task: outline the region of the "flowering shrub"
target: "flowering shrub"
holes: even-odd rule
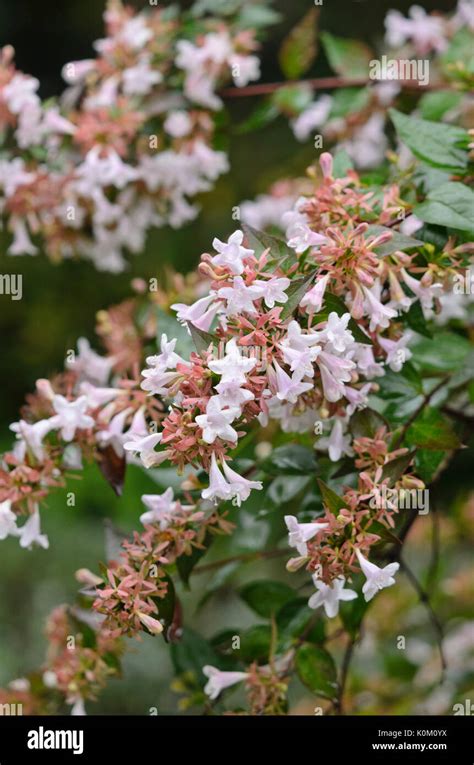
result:
[[[193,275],[172,277],[161,287],[134,280],[135,297],[100,314],[97,329],[106,353],[100,356],[83,337],[60,375],[38,381],[13,429],[16,439],[0,468],[0,539],[17,536],[23,548],[50,546],[39,521],[49,493],[63,490],[86,462],[95,462],[118,495],[129,469],[149,471],[166,490],[144,495],[137,529],[96,573],[82,568],[75,575],[81,585],[79,605],[57,607],[47,622],[48,654],[39,674],[14,681],[0,699],[23,704],[30,712],[55,713],[67,702],[78,715],[120,669],[127,638],[159,634],[171,646],[184,705],[212,710],[225,689],[243,682],[248,714],[286,714],[289,687],[296,675],[331,711],[342,712],[348,662],[338,673],[325,622],[336,618],[352,652],[370,603],[384,597],[379,592],[398,583],[402,570],[413,576],[403,557],[403,544],[418,516],[429,512],[429,488],[466,439],[472,418],[472,320],[469,291],[457,289],[468,280],[472,243],[469,133],[461,126],[430,121],[392,108],[388,114],[403,151],[391,153],[378,174],[363,176],[355,170],[347,151],[323,152],[307,178],[279,184],[268,197],[241,206],[243,223],[224,241],[216,237]],[[75,66],[73,79],[85,83],[85,94],[67,118],[39,104],[32,80],[14,72],[4,51],[5,81],[0,97],[8,104],[5,118],[19,146],[30,153],[48,135],[48,157],[70,157],[56,181],[38,165],[35,171],[19,156],[5,162],[6,212],[22,238],[27,231],[15,212],[23,197],[27,219],[43,230],[49,251],[65,255],[69,246],[112,268],[120,262],[120,226],[138,238],[155,219],[154,203],[164,204],[163,220],[182,222],[187,197],[203,189],[202,177],[193,180],[193,156],[197,175],[213,181],[226,162],[208,146],[213,127],[207,111],[221,108],[215,91],[235,63],[238,86],[257,75],[253,34],[207,22],[197,42],[182,38],[177,19],[163,11],[134,17],[114,6],[107,12],[108,38],[98,44],[99,60]],[[192,586],[202,557],[225,537],[234,538],[244,522],[265,528],[262,545],[249,559],[289,558],[278,580],[257,579],[240,589],[240,596],[267,624],[204,639],[189,630],[181,604],[181,589]],[[418,52],[445,51],[467,8],[462,2],[454,20],[433,19],[421,36],[418,10],[407,20],[393,12],[386,18],[389,43],[411,41]],[[172,45],[186,98],[195,104],[174,108],[160,90],[160,154],[141,153],[144,121],[154,117],[155,90],[179,76],[168,64]],[[51,194],[64,202],[69,193],[83,211],[72,238],[52,211]],[[208,571],[247,562],[237,544],[230,557],[210,562]],[[122,190],[112,202],[104,193],[110,185]],[[86,216],[95,235],[85,244]],[[220,709],[243,714],[239,703]],[[130,229],[137,213],[144,227]],[[78,163],[73,159],[78,148],[86,153]],[[185,658],[197,654],[199,666]]]

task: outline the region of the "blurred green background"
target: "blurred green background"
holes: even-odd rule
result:
[[[145,252],[130,259],[130,270],[120,275],[101,274],[83,260],[53,265],[43,256],[7,258],[5,239],[0,239],[0,272],[23,274],[23,300],[16,302],[0,295],[0,356],[3,375],[0,402],[0,447],[5,450],[12,443],[7,424],[17,419],[19,407],[37,379],[62,369],[65,350],[74,347],[78,336],[86,336],[94,342],[95,312],[129,296],[132,277],[159,277],[167,263],[184,274],[195,266],[201,253],[209,248],[214,235],[225,239],[235,226],[231,216],[233,206],[264,191],[279,178],[301,174],[314,157],[312,146],[298,144],[283,119],[252,135],[234,135],[233,128],[256,106],[255,99],[237,99],[229,104],[231,172],[219,181],[214,191],[201,197],[202,212],[198,219],[180,230],[161,229],[150,234]],[[67,507],[63,491],[50,499],[42,521],[51,543],[50,551],[23,552],[14,538],[1,543],[2,575],[0,581],[0,686],[40,664],[46,647],[42,632],[45,616],[54,605],[72,600],[76,590],[73,572],[80,567],[97,568],[97,561],[105,558],[103,520],[107,516],[126,531],[135,527],[140,510],[139,495],[158,490],[152,480],[134,467],[129,470],[123,499],[117,500],[94,466],[86,469],[83,480],[70,488],[76,490],[76,508]],[[102,36],[103,3],[98,0],[0,0],[0,43],[15,46],[17,67],[41,79],[41,94],[46,97],[61,92],[60,68],[65,62],[92,56],[92,41]],[[155,640],[146,638],[126,656],[124,682],[113,681],[97,706],[87,705],[92,713],[146,713],[149,707],[157,706],[160,714],[176,710],[176,697],[168,688],[171,669],[166,648]],[[321,27],[336,34],[374,41],[383,34],[383,18],[392,6],[405,13],[412,3],[383,0],[325,0],[321,10]],[[271,31],[263,52],[263,82],[280,79],[277,62],[278,45],[295,22],[308,10],[310,0],[295,0],[275,3],[285,20]],[[211,611],[213,616],[212,633],[229,620],[241,627],[254,621],[248,609],[227,591],[223,595],[203,610],[195,623],[206,635]],[[460,506],[465,509],[470,463],[460,457],[445,479],[445,495],[451,498],[453,481],[458,485]],[[250,521],[241,533],[241,549],[259,548],[258,525]],[[281,573],[281,562],[243,572],[243,578],[257,578],[261,569],[269,579],[273,570]],[[440,0],[418,3],[428,10],[451,10],[456,3]],[[311,75],[324,76],[329,71],[321,56]],[[187,596],[192,620],[194,595]],[[134,1],[136,7],[148,5]]]

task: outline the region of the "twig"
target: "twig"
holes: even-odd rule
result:
[[[430,402],[434,395],[447,383],[450,378],[450,374],[444,376],[436,386],[432,390],[425,394],[422,402],[404,424],[402,429],[395,441],[392,447],[392,450],[399,448],[409,428],[423,410]]]
[[[429,567],[427,572],[425,589],[431,596],[433,593],[433,589],[435,584],[438,571],[440,552],[439,516],[436,511],[436,507],[432,506],[431,518],[432,522],[431,551],[431,558]]]
[[[344,713],[343,710],[344,695],[347,682],[348,674],[353,655],[356,639],[354,636],[350,636],[349,640],[346,647],[341,667],[341,673],[338,697],[335,703],[335,709],[340,716]]]
[[[323,77],[325,78],[315,78],[296,81],[291,81],[267,83],[262,83],[241,87],[233,87],[222,89],[219,94],[224,98],[247,97],[266,95],[270,94],[284,87],[298,85],[306,85],[314,89],[335,89],[349,87],[359,87],[384,81],[373,80],[366,78]],[[397,82],[403,89],[417,91],[422,91],[444,89],[451,89],[445,83],[422,85],[416,80],[398,80]]]
[[[447,668],[447,664],[443,648],[443,643],[444,635],[443,628],[439,619],[431,604],[430,598],[427,592],[422,586],[411,569],[401,557],[400,560],[400,566],[407,576],[414,589],[417,593],[420,601],[426,609],[428,614],[437,638],[437,645],[440,657],[442,672],[441,670],[440,684],[443,681],[445,672]]]
[[[236,562],[252,562],[257,560],[268,559],[288,554],[288,550],[278,548],[270,551],[254,552],[239,554],[222,559],[200,566],[195,567],[192,574],[203,573],[217,569],[229,563]]]

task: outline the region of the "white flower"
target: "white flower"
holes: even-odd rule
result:
[[[429,318],[433,305],[434,299],[440,297],[443,293],[443,286],[439,283],[425,285],[423,279],[419,281],[410,275],[405,269],[401,269],[401,273],[405,282],[409,288],[416,296],[419,300],[425,318]]]
[[[184,359],[177,354],[175,350],[177,339],[171,339],[169,342],[166,334],[162,334],[160,346],[161,354],[152,356],[146,358],[146,362],[149,366],[153,366],[162,370],[174,370],[178,363],[185,363]]]
[[[221,382],[215,387],[222,407],[233,407],[238,408],[241,413],[241,406],[255,398],[254,394],[249,390],[240,387],[241,383],[239,380],[226,380]]]
[[[314,129],[323,126],[329,116],[332,106],[332,98],[328,95],[323,95],[314,102],[301,113],[292,121],[291,125],[294,134],[298,141],[306,141],[312,133]]]
[[[226,299],[226,316],[234,316],[242,313],[257,314],[253,301],[257,300],[262,297],[263,290],[257,285],[253,285],[247,286],[241,276],[235,276],[233,280],[233,287],[224,287],[218,290],[217,297]]]
[[[250,81],[259,79],[260,75],[260,61],[258,57],[251,55],[232,54],[229,60],[229,63],[231,67],[233,79],[237,87],[241,87],[247,85]]]
[[[203,490],[201,494],[202,498],[215,501],[219,499],[228,500],[232,497],[231,487],[227,482],[219,469],[214,452],[213,451],[211,458],[211,466],[209,476],[210,483],[208,488]]]
[[[306,215],[301,211],[308,201],[305,197],[301,197],[296,202],[293,210],[283,215],[283,223],[286,227],[286,238],[289,247],[295,250],[296,254],[301,254],[307,249],[314,246],[318,247],[327,242],[327,238],[320,234],[314,232],[310,229]]]
[[[80,337],[77,342],[78,352],[73,358],[66,361],[66,367],[75,372],[82,378],[84,378],[99,385],[103,385],[108,379],[114,363],[113,358],[100,356],[91,347],[89,342],[86,338]]]
[[[36,459],[41,462],[44,458],[44,450],[42,442],[45,436],[52,428],[51,419],[47,420],[42,420],[32,424],[22,420],[16,423],[10,424],[10,430],[16,433],[18,439],[23,441],[30,450]]]
[[[344,434],[343,421],[339,418],[336,417],[329,437],[320,438],[316,445],[318,449],[327,449],[330,460],[334,462],[338,462],[342,455],[352,456],[354,453],[351,447],[351,438],[349,434]]]
[[[397,317],[397,311],[387,305],[382,304],[380,300],[380,284],[377,283],[370,289],[364,286],[362,287],[366,300],[365,311],[366,315],[370,317],[370,323],[369,327],[370,331],[375,331],[378,327],[383,328],[388,328],[391,319]]]
[[[213,294],[197,300],[194,304],[189,305],[178,303],[171,306],[172,310],[177,311],[177,320],[185,326],[188,322],[204,331],[208,330],[217,311],[217,305],[211,305],[216,298]]]
[[[14,238],[7,251],[8,255],[22,255],[24,254],[33,255],[37,254],[38,250],[33,244],[30,239],[26,223],[15,216],[11,219],[10,224],[13,230],[13,234]]]
[[[305,370],[295,371],[291,378],[279,365],[275,360],[274,365],[276,376],[276,396],[281,401],[287,401],[291,403],[295,403],[301,394],[310,390],[314,387],[312,382],[300,382]]]
[[[257,363],[257,359],[246,357],[241,354],[235,338],[233,338],[226,343],[226,354],[223,359],[209,361],[208,365],[211,370],[221,376],[221,382],[239,382],[245,385],[246,379],[245,375],[249,373],[254,368]]]
[[[287,336],[278,347],[282,350],[284,361],[289,364],[292,372],[298,371],[307,376],[314,377],[314,372],[313,363],[316,359],[321,351],[320,347],[316,345],[319,341],[320,333],[303,333],[298,322],[293,321],[288,325],[287,332]]]
[[[150,61],[148,56],[141,58],[135,66],[125,69],[122,74],[123,86],[124,93],[128,95],[146,95],[152,90],[153,86],[163,81],[163,75],[157,69],[153,70],[150,66]]]
[[[289,546],[297,549],[299,555],[304,556],[308,555],[307,545],[306,543],[310,540],[320,531],[328,527],[327,523],[312,522],[310,523],[299,523],[295,516],[287,515],[284,518],[289,534]]]
[[[147,21],[144,16],[138,15],[125,22],[118,35],[118,39],[133,50],[138,50],[144,47],[153,37],[153,30],[147,25]]]
[[[357,548],[356,553],[361,568],[366,578],[362,591],[367,602],[371,600],[378,591],[395,584],[394,574],[399,570],[399,563],[393,563],[389,564],[383,568],[380,568],[365,558]]]
[[[425,9],[417,5],[412,5],[408,13],[409,18],[405,18],[398,10],[389,10],[385,19],[386,33],[385,39],[391,47],[399,47],[409,40],[413,42],[417,53],[422,55],[434,50],[438,52],[444,50],[447,44],[444,31],[443,21],[440,17],[426,13]]]
[[[15,114],[20,114],[26,107],[38,105],[38,97],[36,93],[39,86],[39,81],[35,78],[18,73],[16,73],[7,85],[5,85],[2,91],[2,97],[11,113]]]
[[[248,673],[233,671],[226,672],[209,665],[205,665],[202,670],[204,675],[209,678],[204,690],[211,700],[215,700],[220,695],[221,691],[238,683],[244,680],[248,677]]]
[[[164,371],[159,366],[148,369],[142,370],[142,376],[146,379],[140,384],[142,389],[152,394],[160,396],[167,396],[169,393],[168,387],[174,383],[178,379],[179,375],[176,371]]]
[[[345,581],[345,577],[339,577],[334,580],[328,585],[318,579],[316,575],[313,575],[313,581],[318,592],[312,595],[308,602],[308,606],[313,609],[323,606],[328,618],[333,618],[339,613],[339,601],[350,601],[357,598],[357,593],[349,589],[344,590]]]
[[[174,492],[170,486],[162,495],[142,495],[141,499],[143,503],[149,510],[140,516],[140,522],[145,525],[158,522],[161,529],[165,529],[168,524],[170,515],[176,510],[177,503],[174,499]]]
[[[11,511],[11,503],[10,499],[0,503],[0,540],[4,540],[9,536],[18,536],[20,532],[16,525],[17,521],[17,515]]]
[[[345,382],[349,382],[351,378],[351,370],[355,368],[355,363],[351,360],[338,357],[323,350],[316,359],[321,375],[321,380],[325,397],[330,402],[336,402],[345,394]]]
[[[241,230],[236,230],[228,239],[226,243],[221,241],[215,237],[212,244],[218,254],[212,257],[211,261],[214,265],[227,268],[234,274],[239,275],[243,273],[244,268],[243,259],[254,254],[254,250],[246,248],[242,246],[244,235]]]
[[[36,508],[27,521],[19,530],[20,542],[20,546],[23,548],[31,549],[32,545],[36,544],[48,550],[49,542],[47,535],[41,534],[40,525],[40,517],[38,509]]]
[[[240,507],[242,502],[248,499],[252,489],[261,490],[263,484],[259,481],[252,481],[241,476],[229,466],[224,460],[223,467],[224,474],[230,485],[231,495],[233,498],[233,504]]]
[[[100,407],[108,403],[122,393],[120,389],[108,387],[98,387],[87,381],[85,381],[79,384],[79,390],[82,395],[86,396],[89,408],[95,408]]]
[[[328,351],[333,352],[343,353],[355,342],[351,331],[346,329],[351,317],[349,313],[345,313],[342,317],[335,312],[331,312],[328,317],[325,328],[321,331],[320,335],[321,339],[325,339],[329,347]]]
[[[411,341],[411,333],[407,332],[396,341],[378,336],[378,343],[387,354],[386,363],[395,372],[400,372],[405,362],[412,357],[412,352],[405,346]]]
[[[74,401],[69,401],[61,395],[58,394],[54,396],[52,403],[56,414],[49,421],[54,428],[60,428],[62,438],[66,441],[71,441],[74,437],[76,429],[85,429],[94,427],[94,419],[85,413],[88,406],[88,402],[86,396],[81,396]]]
[[[188,113],[183,110],[176,110],[169,113],[164,123],[164,130],[170,135],[175,138],[180,138],[189,134],[192,126],[192,121]]]
[[[78,696],[73,703],[70,714],[73,716],[86,716],[85,705],[83,697]]]
[[[305,307],[312,312],[319,312],[322,306],[325,292],[329,278],[329,273],[318,279],[315,284],[304,296],[300,303],[301,307]]]
[[[205,414],[199,415],[195,418],[197,423],[203,430],[202,439],[209,444],[213,443],[217,437],[227,441],[236,442],[238,439],[237,431],[231,427],[231,423],[239,416],[240,412],[238,408],[234,407],[227,409],[222,409],[221,402],[218,396],[213,396],[208,401]]]
[[[288,300],[288,295],[284,292],[290,285],[290,280],[285,277],[278,278],[274,277],[269,280],[261,280],[257,279],[253,282],[253,286],[260,288],[261,292],[261,297],[263,297],[265,303],[268,308],[273,308],[276,302],[281,303],[286,303]]]
[[[123,445],[124,450],[139,455],[142,462],[145,467],[151,467],[159,457],[158,453],[154,451],[157,444],[160,443],[162,437],[162,433],[153,433],[146,435],[141,435],[137,433],[131,433],[129,432],[125,435],[130,436],[131,440],[125,442]]]

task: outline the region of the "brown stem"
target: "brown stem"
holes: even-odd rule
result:
[[[343,708],[344,696],[350,666],[353,656],[356,640],[355,636],[350,636],[344,654],[342,663],[338,697],[335,703],[335,710],[340,715],[344,714]]]
[[[432,606],[429,595],[420,583],[411,569],[401,557],[400,560],[400,566],[407,576],[414,589],[418,595],[420,601],[425,608],[428,614],[437,638],[437,645],[442,669],[439,683],[443,682],[445,672],[447,668],[447,664],[443,648],[443,644],[444,634],[442,625],[437,615]]]
[[[245,553],[232,556],[222,559],[194,568],[193,573],[203,573],[217,569],[229,563],[236,562],[252,562],[257,560],[273,558],[288,554],[288,550],[279,548],[273,550],[258,552]]]
[[[450,378],[450,375],[445,375],[441,380],[431,391],[424,395],[424,398],[422,402],[404,424],[402,429],[391,448],[394,450],[398,449],[401,445],[406,434],[409,428],[423,410],[430,402],[434,395],[447,383]]]
[[[334,76],[334,77],[315,78],[296,81],[291,81],[267,83],[260,83],[243,87],[231,87],[220,90],[220,94],[223,98],[246,97],[265,95],[270,94],[284,87],[298,85],[306,85],[314,89],[335,89],[349,87],[356,87],[365,86],[372,84],[376,81],[365,78],[346,78]],[[397,82],[403,89],[422,92],[427,90],[450,89],[448,85],[441,83],[422,86],[415,80],[399,80]]]

